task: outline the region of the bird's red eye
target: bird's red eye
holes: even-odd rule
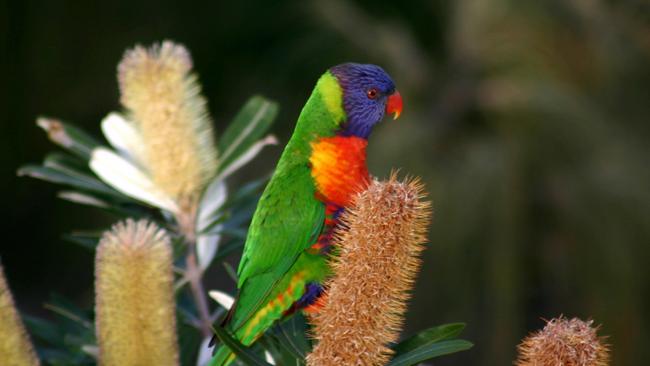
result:
[[[367,97],[370,99],[375,99],[378,95],[379,94],[377,89],[376,88],[372,88],[367,91]]]

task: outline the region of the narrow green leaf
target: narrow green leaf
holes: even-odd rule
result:
[[[243,240],[237,239],[233,239],[235,240],[230,240],[226,243],[222,243],[217,254],[213,260],[213,262],[217,262],[222,260],[235,251],[242,248],[244,244]]]
[[[244,204],[248,201],[254,200],[256,203],[261,194],[261,190],[271,176],[266,176],[245,184],[233,194],[227,197],[227,199],[215,209],[206,216],[208,219],[200,227],[197,233],[204,234],[220,234],[222,231],[213,231],[215,227],[231,217],[228,211],[238,209],[238,206]],[[246,211],[248,219],[250,219],[250,215]]]
[[[295,365],[300,366],[305,364],[304,358],[300,355],[296,353],[285,344],[279,340],[275,334],[267,332],[258,342],[266,351],[270,353],[277,365]]]
[[[50,140],[72,152],[83,159],[87,162],[90,158],[93,149],[100,145],[98,141],[84,131],[70,124],[62,122],[60,120],[45,118],[39,118],[36,123],[47,132]]]
[[[237,271],[233,268],[231,264],[227,262],[222,262],[224,269],[225,267],[226,272],[231,279],[236,283],[238,282],[238,278]]]
[[[239,206],[243,203],[248,200],[255,200],[256,203],[258,200],[262,190],[265,186],[270,178],[270,175],[265,175],[264,177],[254,180],[245,184],[238,190],[228,198],[222,207],[222,210],[233,208]]]
[[[179,365],[196,365],[197,349],[200,347],[202,339],[200,332],[197,332],[195,327],[182,323],[178,323],[178,338],[180,354],[179,359]]]
[[[279,326],[280,331],[278,337],[285,342],[299,354],[303,359],[310,351],[310,346],[308,341],[305,336],[307,329],[306,321],[301,313],[297,313]]]
[[[81,246],[94,252],[98,244],[101,236],[101,233],[94,234],[96,233],[75,232],[71,232],[63,235],[63,239],[67,241]]]
[[[458,337],[465,328],[465,323],[450,323],[430,328],[421,331],[397,344],[393,348],[397,354],[405,353],[424,345],[438,342],[444,340]]]
[[[84,205],[105,209],[110,208],[110,204],[107,202],[96,197],[92,195],[76,191],[62,191],[57,193],[57,197],[67,201],[79,204]]]
[[[447,340],[422,346],[414,349],[406,353],[396,355],[387,366],[407,366],[416,365],[421,362],[444,355],[466,350],[472,347],[472,343],[465,340],[455,339],[457,340]]]
[[[277,114],[278,110],[277,104],[261,96],[252,96],[238,113],[222,135],[219,142],[219,149],[222,153],[220,157],[219,171],[223,171],[236,159],[251,146],[266,134]]]
[[[58,167],[51,167],[32,165],[27,165],[20,168],[16,173],[20,176],[30,176],[30,177],[54,183],[62,184],[77,188],[84,190],[96,192],[117,197],[124,198],[123,195],[97,180],[89,176],[85,176],[82,174],[72,174],[68,171],[63,171]]]
[[[89,321],[85,319],[81,316],[63,307],[53,304],[45,303],[44,306],[46,309],[50,310],[55,313],[70,320],[79,324],[84,327],[89,329],[93,329],[93,324]]]
[[[57,166],[63,166],[68,168],[74,171],[82,172],[88,175],[92,174],[92,173],[88,165],[88,162],[76,156],[69,154],[65,152],[56,151],[46,154],[44,161],[44,165],[48,166],[49,164]]]
[[[202,229],[197,230],[197,234],[203,234],[207,235],[216,234],[222,234],[218,227],[218,226],[227,220],[230,216],[226,214],[222,214],[219,216],[215,215],[209,219],[212,220],[206,224]]]
[[[230,335],[226,330],[220,327],[212,327],[213,331],[222,343],[228,347],[232,352],[236,354],[239,359],[248,365],[257,366],[272,366],[260,358],[255,354],[247,347],[243,345],[232,337]]]
[[[35,338],[50,344],[62,346],[63,344],[63,337],[64,335],[59,327],[55,324],[49,321],[35,317],[21,314],[21,316],[30,334]]]

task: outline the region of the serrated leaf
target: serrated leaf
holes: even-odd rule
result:
[[[466,350],[472,347],[472,343],[465,340],[446,340],[440,342],[428,344],[414,349],[408,352],[402,354],[398,354],[391,360],[387,366],[411,366],[430,359],[444,355]]]
[[[219,151],[221,151],[219,171],[222,172],[235,160],[266,134],[277,114],[278,110],[277,104],[261,96],[252,96],[238,113],[225,131],[221,136],[219,143]]]
[[[259,366],[272,366],[260,358],[248,348],[243,345],[238,341],[233,338],[226,330],[220,327],[215,327],[211,329],[219,339],[223,345],[227,346],[232,352],[236,354],[239,359],[244,362],[248,365]]]
[[[437,342],[448,339],[455,338],[461,334],[465,327],[465,323],[451,323],[437,326],[421,331],[397,344],[393,348],[397,354],[404,353],[424,345]]]

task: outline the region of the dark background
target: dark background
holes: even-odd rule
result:
[[[3,200],[1,257],[21,311],[44,315],[42,304],[53,290],[84,306],[92,305],[93,253],[61,239],[62,234],[74,229],[102,229],[116,219],[57,199],[55,186],[14,175],[20,164],[37,162],[54,147],[34,122],[38,115],[56,116],[79,125],[99,137],[99,121],[110,111],[119,109],[115,70],[125,48],[170,38],[186,45],[192,53],[218,132],[253,92],[278,100],[282,108],[273,131],[286,143],[300,109],[318,76],[329,66],[346,61],[379,63],[393,76],[406,102],[402,119],[377,127],[370,143],[369,162],[372,173],[384,178],[392,168],[424,178],[435,208],[430,244],[408,316],[407,332],[446,322],[467,321],[466,337],[477,344],[473,350],[447,358],[441,365],[508,365],[515,357],[515,346],[526,333],[543,325],[542,319],[562,315],[596,319],[613,346],[613,365],[638,365],[650,359],[650,143],[650,7],[646,1],[556,0],[530,2],[495,0],[411,1],[319,1],[174,2],[170,1],[11,1],[0,4],[2,75],[0,150]],[[271,148],[232,183],[272,170],[281,148]],[[218,273],[209,278],[210,287],[222,282]]]

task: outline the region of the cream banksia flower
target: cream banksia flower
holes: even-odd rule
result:
[[[144,143],[144,151],[149,169],[155,184],[177,200],[195,196],[204,188],[215,173],[217,166],[216,153],[211,123],[196,75],[191,74],[192,61],[188,51],[183,46],[167,41],[148,49],[138,46],[127,52],[118,67],[118,77],[121,94],[121,102],[128,111],[131,119],[142,135]]]
[[[128,220],[117,224],[103,236],[97,249],[96,264],[96,327],[100,364],[105,366],[120,365],[178,365],[178,358],[172,264],[172,250],[169,237],[154,224],[143,221]]]
[[[353,207],[343,214],[341,220],[344,229],[337,231],[335,245],[339,250],[339,256],[333,260],[333,277],[326,283],[326,298],[323,308],[312,317],[314,338],[317,342],[312,353],[307,356],[308,365],[315,366],[346,365],[385,365],[393,354],[387,344],[397,341],[404,319],[404,314],[413,284],[420,266],[419,254],[423,250],[431,214],[430,202],[424,201],[423,186],[416,180],[397,181],[394,173],[387,182],[373,182],[367,190],[358,196]]]
[[[609,364],[609,350],[602,337],[597,336],[597,327],[593,327],[593,320],[583,321],[577,318],[568,319],[561,316],[547,322],[546,326],[540,331],[533,333],[526,337],[518,347],[519,357],[515,365],[519,366],[605,366]]]
[[[122,102],[127,114],[111,113],[102,122],[102,129],[107,139],[117,150],[118,154],[106,148],[98,148],[93,151],[90,166],[97,175],[123,193],[176,214],[180,211],[194,215],[200,195],[217,171],[217,156],[211,123],[196,75],[192,74],[192,61],[188,51],[181,45],[166,41],[147,49],[139,45],[126,52],[118,67],[118,77]]]
[[[0,358],[3,366],[20,366],[39,365],[40,363],[34,351],[33,347],[25,330],[22,322],[16,310],[14,302],[6,280],[2,266],[0,264]]]

